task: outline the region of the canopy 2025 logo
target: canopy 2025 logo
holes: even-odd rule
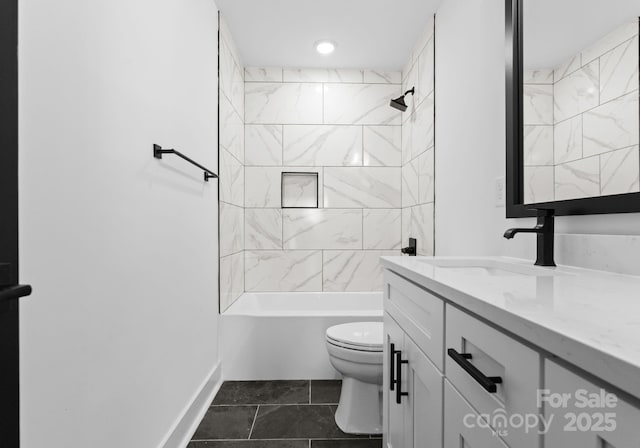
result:
[[[526,433],[534,431],[540,434],[546,434],[553,425],[563,425],[563,430],[569,432],[611,432],[616,430],[616,414],[614,410],[619,402],[617,396],[602,389],[598,392],[590,392],[584,389],[578,389],[572,393],[555,393],[548,389],[537,390],[536,399],[536,404],[539,409],[543,409],[546,403],[546,413],[515,413],[507,414],[505,409],[499,408],[491,413],[475,414],[467,414],[463,419],[463,424],[469,428],[486,428],[492,430],[494,434],[504,437],[508,435],[510,430],[522,430]]]

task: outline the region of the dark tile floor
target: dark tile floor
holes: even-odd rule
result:
[[[230,381],[223,384],[196,431],[187,448],[382,448],[382,441],[379,435],[365,436],[356,436],[343,433],[335,423],[334,417],[340,393],[341,382],[329,380],[297,380],[293,381]]]

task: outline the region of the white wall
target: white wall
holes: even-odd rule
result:
[[[160,161],[152,158],[152,142],[178,149],[217,171],[217,8],[211,0],[67,0],[60,2],[27,0],[20,1],[20,223],[21,277],[34,286],[34,294],[21,305],[21,411],[23,448],[120,447],[144,448],[160,446],[217,362],[217,182],[203,183],[201,172],[173,156]]]
[[[504,226],[504,208],[496,208],[494,198],[494,179],[504,175],[505,148],[504,15],[504,0],[445,0],[436,15],[436,88],[436,144],[438,151],[435,158],[436,194],[436,255],[478,255],[495,254],[500,251],[502,235],[500,231]]]
[[[505,149],[504,0],[445,0],[436,15],[436,145],[439,149],[436,157],[436,255],[507,255],[531,258],[535,257],[535,235],[519,235],[512,241],[503,240],[502,234],[507,227],[533,225],[533,219],[506,220],[504,208],[495,207],[495,179],[505,175]],[[585,234],[640,235],[640,214],[559,217],[556,224],[557,234]],[[598,247],[606,239],[596,236],[584,238],[568,238],[558,235],[556,245],[559,262],[566,260],[576,264],[585,261],[567,256],[579,252],[589,257],[588,246]],[[597,256],[602,258],[603,267],[613,259],[632,256],[635,244],[619,244],[617,250],[597,251]]]

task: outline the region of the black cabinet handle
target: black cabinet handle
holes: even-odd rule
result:
[[[471,360],[473,355],[465,353],[461,354],[455,350],[450,348],[447,351],[448,356],[451,358],[488,392],[494,393],[498,390],[496,384],[502,383],[502,377],[489,377],[482,373],[479,369],[469,362],[470,358]]]
[[[401,405],[402,396],[408,396],[408,392],[402,392],[402,364],[408,364],[408,360],[402,360],[402,355],[401,351],[396,351],[396,385],[397,385],[396,392],[396,403]]]
[[[394,343],[390,343],[390,349],[389,353],[390,357],[390,371],[389,376],[390,380],[390,384],[389,387],[392,392],[395,388],[396,381],[395,376],[395,357],[397,352],[395,349],[395,345]]]

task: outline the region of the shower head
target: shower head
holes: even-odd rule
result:
[[[415,87],[412,87],[411,89],[407,91],[401,96],[397,98],[390,101],[390,106],[401,111],[402,112],[406,111],[408,106],[407,105],[405,101],[405,96],[410,93],[414,95],[415,91]]]

